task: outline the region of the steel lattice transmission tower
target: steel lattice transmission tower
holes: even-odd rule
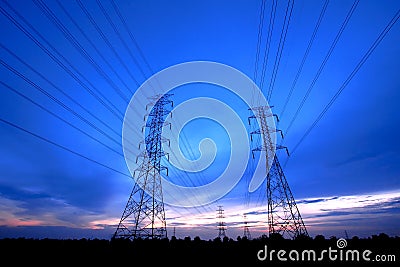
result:
[[[243,237],[247,238],[249,240],[251,239],[251,235],[249,229],[248,223],[247,221],[247,217],[246,215],[242,216],[244,217],[244,228]]]
[[[251,132],[251,138],[253,134],[260,135],[262,144],[251,151],[266,151],[266,162],[272,162],[272,164],[267,175],[266,189],[266,193],[268,205],[268,227],[269,235],[279,234],[286,238],[295,238],[299,236],[308,236],[308,233],[285,176],[278,159],[274,152],[270,134],[274,131],[282,133],[280,130],[270,128],[267,124],[267,118],[273,116],[278,120],[277,115],[272,113],[269,107],[260,106],[262,107],[251,108],[254,115],[250,116],[249,119],[256,118],[260,121],[259,129]],[[284,149],[288,152],[287,148],[276,144],[276,149]]]
[[[170,111],[166,106],[174,104],[169,98],[172,94],[164,94],[166,95],[152,97],[151,100],[154,105],[148,116],[148,120],[143,129],[148,128],[147,133],[144,141],[145,145],[145,150],[137,157],[137,162],[141,162],[138,168],[135,170],[134,175],[138,173],[137,179],[113,238],[127,238],[132,239],[143,238],[154,239],[167,237],[166,223],[160,172],[164,170],[168,171],[167,167],[161,165],[161,157],[168,156],[162,149],[162,143],[170,141],[162,136],[162,131],[163,125],[166,125],[165,120]],[[153,192],[149,195],[147,192]]]
[[[217,214],[218,224],[218,236],[219,238],[223,238],[226,237],[226,226],[224,222],[224,218],[222,206],[218,206]]]

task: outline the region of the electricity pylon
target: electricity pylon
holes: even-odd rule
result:
[[[218,206],[217,214],[218,224],[218,236],[219,238],[223,238],[226,237],[226,226],[224,222],[224,218],[222,206]]]
[[[262,144],[252,150],[253,154],[256,151],[266,151],[266,163],[270,162],[272,163],[267,175],[266,189],[266,193],[268,204],[268,227],[269,235],[279,234],[286,238],[295,238],[299,236],[308,236],[308,233],[287,181],[277,157],[273,152],[273,144],[270,136],[272,132],[278,132],[283,133],[279,130],[270,128],[267,123],[267,118],[273,116],[278,120],[277,115],[272,113],[269,107],[261,106],[252,108],[251,109],[254,115],[249,117],[249,123],[251,118],[258,119],[260,124],[258,129],[250,133],[252,138],[253,133],[254,134],[260,135]],[[277,144],[276,149],[284,149],[288,152],[287,148]]]
[[[244,228],[243,237],[247,238],[249,240],[251,239],[251,235],[249,229],[248,223],[247,221],[247,217],[246,215],[242,216],[244,217]]]
[[[148,115],[148,119],[143,129],[147,128],[148,130],[144,141],[145,145],[145,150],[138,156],[137,161],[141,161],[139,166],[134,172],[133,176],[138,173],[137,179],[113,238],[119,238],[134,239],[143,238],[152,239],[167,238],[166,223],[160,172],[164,170],[168,171],[167,167],[161,165],[161,158],[169,155],[162,150],[162,143],[170,141],[162,137],[162,130],[166,118],[170,111],[166,106],[174,104],[169,98],[172,94],[166,94],[161,96],[156,96],[150,99],[156,102]]]

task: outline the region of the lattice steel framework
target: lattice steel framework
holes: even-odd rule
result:
[[[218,224],[218,236],[219,238],[223,238],[226,237],[226,224],[225,226],[223,211],[222,206],[218,206],[217,214]]]
[[[268,227],[269,235],[279,234],[286,238],[295,238],[299,236],[308,236],[308,233],[292,193],[278,159],[275,154],[272,146],[274,145],[271,139],[271,134],[273,131],[283,133],[279,130],[270,128],[267,123],[267,118],[273,116],[278,120],[278,118],[276,114],[271,113],[270,108],[262,106],[260,107],[251,108],[253,115],[249,117],[249,123],[251,118],[258,119],[260,124],[258,129],[251,132],[251,137],[254,135],[260,135],[262,143],[261,145],[253,149],[253,153],[256,151],[266,151],[266,163],[271,162],[272,164],[268,172],[266,182],[266,193],[268,205]],[[276,144],[276,149],[284,149],[288,152],[287,148]]]
[[[137,162],[141,162],[138,168],[134,171],[134,177],[137,172],[138,174],[135,185],[131,193],[116,231],[113,238],[121,238],[136,239],[138,238],[151,239],[167,238],[167,234],[163,196],[161,181],[161,171],[168,171],[167,167],[161,165],[161,158],[169,155],[162,150],[162,143],[170,141],[162,136],[163,125],[168,125],[164,122],[170,111],[166,106],[174,104],[169,98],[172,94],[166,94],[161,96],[157,96],[150,98],[153,102],[146,106],[154,104],[153,108],[148,115],[148,119],[143,129],[148,128],[144,142],[145,144],[145,150],[137,157]]]
[[[247,220],[247,216],[246,215],[242,216],[244,217],[244,228],[243,237],[247,238],[249,241],[251,238],[251,236]]]

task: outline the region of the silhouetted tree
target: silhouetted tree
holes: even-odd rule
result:
[[[295,240],[306,241],[311,240],[311,239],[308,235],[302,234],[298,235],[295,237]]]
[[[320,234],[318,235],[316,235],[314,239],[316,241],[325,241],[326,239],[324,238],[326,237]]]
[[[62,260],[69,265],[73,265],[82,259],[84,263],[88,262],[93,265],[111,260],[117,265],[127,265],[132,264],[132,259],[150,259],[155,263],[161,263],[167,266],[171,263],[178,265],[195,261],[200,265],[209,265],[222,262],[221,266],[232,265],[239,265],[243,262],[245,266],[254,266],[261,263],[264,267],[266,262],[259,262],[255,254],[267,244],[269,249],[312,249],[319,250],[326,249],[330,245],[334,248],[336,244],[330,244],[332,240],[338,240],[333,236],[327,239],[322,235],[318,235],[313,239],[301,239],[295,240],[285,239],[280,235],[272,235],[269,239],[265,235],[260,238],[249,240],[243,237],[238,236],[236,241],[231,238],[224,238],[223,242],[219,237],[206,241],[197,236],[192,239],[187,235],[183,240],[172,237],[170,241],[166,239],[139,239],[135,240],[125,239],[113,239],[109,240],[93,239],[67,239],[63,240],[53,239],[29,239],[25,238],[13,239],[0,239],[0,252],[3,261],[14,260],[20,261],[26,259],[27,265],[46,264],[55,264],[49,255]],[[355,236],[348,242],[352,249],[369,249],[374,252],[382,254],[396,254],[396,260],[399,254],[400,237],[390,237],[386,234],[382,233],[373,237],[361,238]],[[13,258],[16,250],[24,257]],[[276,261],[270,265],[275,266]]]
[[[200,244],[201,240],[199,236],[196,236],[193,240],[194,242],[198,244],[199,242]]]
[[[216,243],[221,243],[222,242],[220,237],[215,237],[217,238],[214,238],[213,242]]]
[[[279,241],[284,240],[284,237],[279,233],[271,233],[269,236],[269,240],[275,241]]]
[[[378,236],[379,239],[385,241],[389,240],[390,238],[387,234],[383,233],[380,233]]]

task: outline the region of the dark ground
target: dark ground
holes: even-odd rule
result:
[[[136,266],[141,265],[156,266],[162,264],[170,266],[182,265],[187,266],[225,266],[229,265],[240,266],[283,266],[287,265],[294,266],[334,266],[346,264],[362,266],[399,266],[400,258],[400,237],[390,237],[385,234],[381,234],[366,238],[360,238],[354,237],[347,240],[347,247],[338,250],[336,237],[326,238],[322,236],[311,238],[302,237],[295,240],[288,240],[278,236],[269,238],[265,237],[249,240],[238,237],[236,240],[225,238],[226,239],[202,240],[198,237],[179,239],[174,238],[158,240],[122,240],[78,239],[0,239],[0,256],[3,263],[9,261],[12,265],[33,264],[57,266],[61,265],[65,266],[98,265],[110,264],[114,266]],[[261,262],[257,257],[257,253],[265,248],[266,244],[268,253],[275,249],[272,261],[268,258]],[[351,255],[346,263],[345,256],[347,250],[359,250],[360,261],[351,260]],[[305,254],[305,260],[300,260],[303,250],[314,250],[316,254],[316,261],[307,259],[309,254]],[[333,261],[329,259],[328,251],[325,253],[322,261],[318,261],[322,251],[330,248],[338,252],[333,252],[332,256],[337,255],[337,259]],[[294,261],[289,258],[289,253],[296,249],[299,253],[300,261]],[[279,261],[276,254],[280,250],[286,250],[286,262]],[[366,250],[373,251],[368,257],[371,261],[364,261],[361,254]],[[386,262],[378,262],[374,259],[376,255],[384,255]],[[343,260],[340,261],[340,251],[343,251]],[[264,257],[264,252],[260,252],[260,256]],[[388,258],[393,254],[395,258]],[[296,256],[294,251],[291,256]]]

